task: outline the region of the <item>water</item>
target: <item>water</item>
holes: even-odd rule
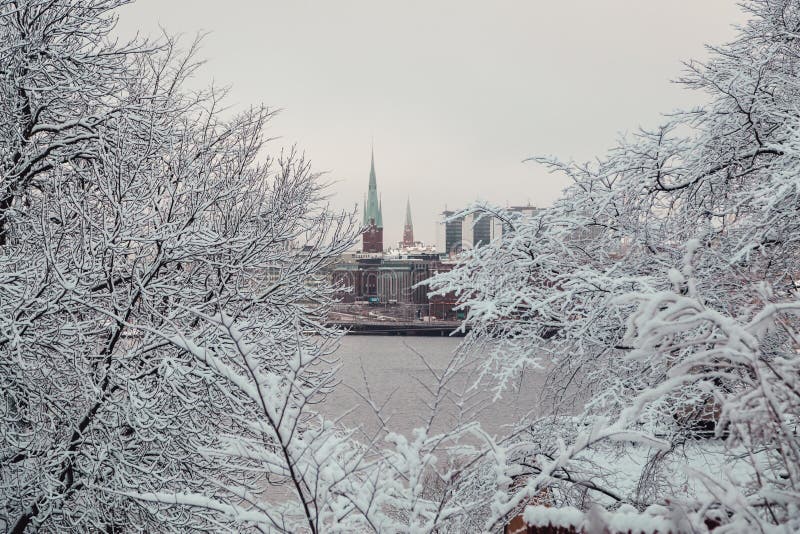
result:
[[[371,398],[374,405],[381,408],[381,416],[389,421],[388,426],[391,430],[409,435],[412,429],[427,423],[435,411],[431,426],[434,431],[445,430],[460,422],[478,421],[489,434],[504,435],[509,427],[533,414],[540,413],[538,398],[544,378],[543,372],[529,371],[519,381],[514,391],[505,391],[500,399],[495,399],[492,385],[485,380],[476,387],[478,364],[481,355],[470,355],[468,363],[449,373],[439,404],[432,410],[438,376],[443,376],[461,339],[445,337],[359,336],[346,336],[337,355],[340,361],[340,385],[321,406],[321,410],[328,418],[340,418],[347,427],[358,427],[369,437],[381,427],[381,423],[366,399]]]

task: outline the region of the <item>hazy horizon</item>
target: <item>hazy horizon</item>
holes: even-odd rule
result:
[[[206,0],[141,0],[120,10],[120,34],[156,34],[160,24],[171,34],[186,34],[188,42],[196,32],[209,31],[200,54],[208,60],[193,83],[231,86],[229,103],[237,108],[261,103],[283,109],[266,131],[281,138],[272,147],[296,143],[333,184],[331,204],[349,210],[362,199],[368,183],[371,143],[374,138],[377,181],[383,204],[384,242],[387,247],[401,239],[407,196],[411,199],[416,239],[435,241],[435,222],[445,206],[454,210],[478,198],[501,205],[550,205],[566,181],[523,159],[538,154],[583,161],[603,154],[620,133],[659,123],[659,114],[699,103],[700,96],[669,82],[680,75],[683,60],[706,58],[704,44],[720,44],[734,37],[732,24],[745,20],[736,3],[723,1],[628,2],[620,0],[587,3],[493,2],[382,3],[365,1],[313,2],[231,1],[224,5]]]

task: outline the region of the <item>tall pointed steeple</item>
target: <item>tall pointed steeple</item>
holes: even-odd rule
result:
[[[365,204],[365,218],[364,222],[365,226],[372,224],[379,228],[383,228],[382,219],[382,212],[379,198],[377,190],[377,183],[374,158],[374,149],[371,155],[371,163],[367,196]]]
[[[404,228],[403,237],[403,247],[413,247],[415,243],[414,241],[413,230],[410,202],[410,196],[407,200]]]
[[[376,176],[374,158],[374,148],[371,148],[371,162],[369,180],[369,184],[368,188],[371,192],[371,190],[377,190],[376,180]]]
[[[375,169],[374,152],[374,147],[371,151],[371,160],[368,189],[364,204],[364,226],[366,230],[362,236],[364,252],[375,253],[383,252],[383,235],[382,208],[379,196],[377,190],[377,182]]]

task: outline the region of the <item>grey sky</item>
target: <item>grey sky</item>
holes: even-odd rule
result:
[[[330,171],[334,206],[347,209],[360,202],[368,184],[370,140],[374,137],[378,189],[382,196],[385,244],[401,239],[406,197],[410,194],[417,239],[433,242],[435,221],[444,207],[457,208],[477,198],[500,204],[549,205],[566,183],[522,159],[537,154],[585,160],[604,153],[620,132],[657,124],[660,113],[699,103],[698,97],[669,82],[680,73],[682,59],[705,58],[704,43],[718,44],[733,38],[732,24],[744,20],[734,1],[713,0],[481,1],[385,1],[141,0],[121,10],[120,33],[157,33],[159,23],[171,33],[210,31],[202,52],[208,62],[197,78],[200,84],[232,85],[230,103],[243,106],[260,102],[284,110],[271,125],[268,134],[281,136],[280,144],[297,143],[313,161],[315,169]]]

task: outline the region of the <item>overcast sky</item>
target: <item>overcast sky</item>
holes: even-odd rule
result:
[[[197,31],[210,31],[201,53],[209,61],[196,78],[199,84],[232,85],[230,104],[241,106],[261,103],[284,110],[271,124],[268,135],[281,137],[272,147],[296,143],[334,183],[332,205],[348,209],[361,202],[368,183],[370,144],[373,137],[379,193],[383,200],[384,242],[389,245],[401,239],[406,197],[411,197],[416,239],[433,242],[439,213],[479,199],[499,204],[548,206],[559,194],[566,181],[522,160],[538,154],[583,161],[604,153],[621,133],[657,124],[661,113],[701,103],[701,99],[669,81],[679,76],[682,60],[707,57],[703,45],[725,43],[735,35],[731,25],[745,20],[733,0],[462,1],[290,0],[141,0],[120,10],[120,33],[156,34],[159,26],[191,38]]]

